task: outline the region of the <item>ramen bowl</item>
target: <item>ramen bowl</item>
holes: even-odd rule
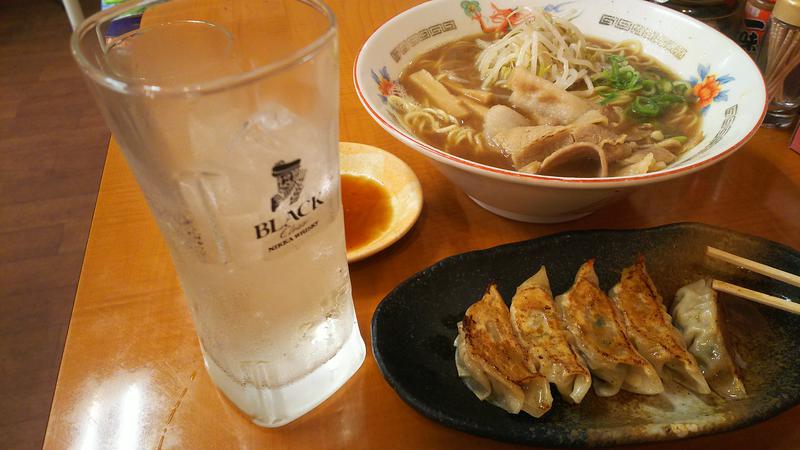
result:
[[[587,215],[641,186],[671,180],[708,167],[733,153],[753,136],[765,115],[767,100],[763,79],[756,65],[738,45],[716,30],[683,14],[655,4],[638,0],[616,0],[605,2],[578,0],[553,3],[533,0],[461,1],[433,0],[414,7],[389,20],[370,36],[357,56],[354,68],[354,82],[360,101],[379,125],[400,141],[431,159],[438,170],[481,206],[499,215],[516,220],[542,223],[568,221]],[[577,178],[529,174],[489,166],[456,156],[425,142],[403,127],[390,112],[387,97],[399,82],[398,77],[405,67],[418,56],[446,43],[501,26],[511,10],[521,14],[530,7],[539,7],[550,13],[570,15],[573,22],[585,36],[612,42],[635,39],[641,43],[645,53],[655,58],[680,78],[686,80],[700,99],[695,106],[702,116],[703,139],[663,170],[640,175],[609,178]]]

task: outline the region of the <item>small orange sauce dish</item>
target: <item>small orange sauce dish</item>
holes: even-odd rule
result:
[[[393,244],[409,231],[420,215],[423,201],[420,183],[413,171],[401,160],[392,154],[376,147],[362,144],[342,142],[340,146],[340,170],[342,182],[342,199],[344,212],[348,262],[355,262],[371,256]]]

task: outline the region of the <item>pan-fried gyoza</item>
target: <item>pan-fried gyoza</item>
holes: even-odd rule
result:
[[[601,397],[613,396],[621,389],[640,394],[649,395],[659,394],[664,390],[662,382],[653,366],[638,353],[628,338],[623,321],[610,300],[599,286],[599,281],[594,269],[594,260],[588,260],[579,270],[572,287],[565,293],[556,297],[555,301],[572,342],[586,362],[594,378],[593,385],[595,393]]]
[[[677,291],[672,310],[672,315],[688,349],[695,357],[709,385],[714,392],[725,398],[735,400],[746,397],[746,389],[742,381],[725,337],[725,329],[716,291],[712,290],[710,280],[702,279],[681,288]]]
[[[512,413],[517,413],[522,410],[538,418],[551,408],[552,398],[547,380],[533,369],[525,352],[516,339],[510,321],[509,310],[495,286],[491,285],[480,300],[471,306],[467,311],[463,321],[458,324],[459,333],[456,342],[456,364],[459,375],[480,400],[485,400]]]
[[[699,394],[709,394],[710,389],[695,359],[687,350],[682,337],[672,325],[672,321],[654,284],[647,272],[643,257],[639,257],[634,265],[624,269],[619,283],[611,289],[610,295],[615,307],[624,319],[629,337],[640,354],[650,362],[663,379],[670,379]]]
[[[591,376],[585,364],[569,343],[566,330],[562,326],[558,318],[545,267],[542,267],[536,274],[521,284],[517,289],[510,308],[512,325],[521,344],[528,350],[529,360],[535,365],[535,369],[542,373],[548,381],[554,384],[564,399],[572,403],[580,403],[591,386]]]
[[[477,397],[513,413],[524,411],[537,418],[549,411],[552,401],[549,384],[553,384],[567,403],[580,404],[592,387],[596,397],[611,397],[623,390],[642,395],[658,395],[665,392],[665,381],[674,390],[681,386],[700,396],[716,394],[726,400],[742,399],[747,393],[724,337],[721,314],[715,293],[703,279],[679,290],[670,316],[646,268],[644,258],[640,256],[633,265],[624,269],[619,280],[606,295],[600,286],[593,259],[585,262],[578,270],[572,285],[566,292],[553,298],[549,277],[544,266],[517,287],[509,309],[494,284],[489,286],[480,300],[470,306],[458,326],[455,361],[459,377]]]

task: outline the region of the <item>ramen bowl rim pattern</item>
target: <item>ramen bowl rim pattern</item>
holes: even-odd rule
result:
[[[412,20],[427,8],[433,8],[442,3],[451,3],[446,0],[432,0],[409,9],[391,18],[372,33],[357,54],[353,70],[353,78],[357,95],[370,116],[383,128],[400,141],[435,161],[463,171],[511,183],[554,188],[579,189],[617,188],[641,185],[670,180],[708,167],[730,155],[753,137],[765,115],[767,106],[766,90],[763,86],[763,77],[759,75],[764,93],[762,108],[759,118],[748,132],[737,142],[725,149],[711,152],[699,160],[686,165],[640,175],[602,178],[579,178],[541,175],[518,172],[486,165],[453,155],[428,144],[389,120],[386,114],[379,111],[371,105],[364,90],[363,81],[359,82],[359,75],[365,63],[365,56],[374,42],[375,37],[386,31],[388,26],[404,21]],[[656,4],[639,1],[635,8],[660,8],[664,14],[670,15],[676,19],[700,24],[707,32],[722,33],[690,17]],[[741,48],[731,40],[725,37],[743,56],[742,61],[748,61],[754,71],[758,72],[757,67]],[[372,64],[368,69],[382,66],[382,64]],[[617,0],[613,3],[629,3],[625,0]],[[421,55],[419,51],[412,56]]]

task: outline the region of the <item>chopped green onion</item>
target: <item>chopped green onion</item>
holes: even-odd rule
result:
[[[683,97],[678,95],[666,93],[658,94],[651,97],[655,102],[662,106],[667,106],[672,104],[683,103],[686,99]]]
[[[683,81],[670,81],[665,74],[655,71],[646,71],[641,73],[628,63],[627,59],[621,55],[612,54],[607,56],[607,65],[604,71],[592,76],[597,92],[600,97],[599,104],[604,105],[628,105],[627,112],[636,119],[647,120],[660,116],[673,105],[692,101],[686,95],[690,85]]]
[[[646,79],[642,81],[642,87],[641,94],[644,95],[651,95],[655,94],[656,90],[655,89],[655,84],[654,80]]]
[[[601,105],[605,105],[614,100],[618,97],[618,93],[612,92],[609,93],[601,94],[602,100],[599,102]]]
[[[652,118],[656,117],[661,113],[661,109],[658,104],[651,97],[637,96],[631,104],[630,111],[632,114],[641,118]]]
[[[615,54],[612,54],[608,56],[609,59],[613,64],[614,62],[619,63],[624,63],[626,62],[626,58],[624,56]]]
[[[690,87],[689,84],[685,81],[676,81],[674,82],[673,83],[673,91],[678,94],[683,95],[688,91]]]

